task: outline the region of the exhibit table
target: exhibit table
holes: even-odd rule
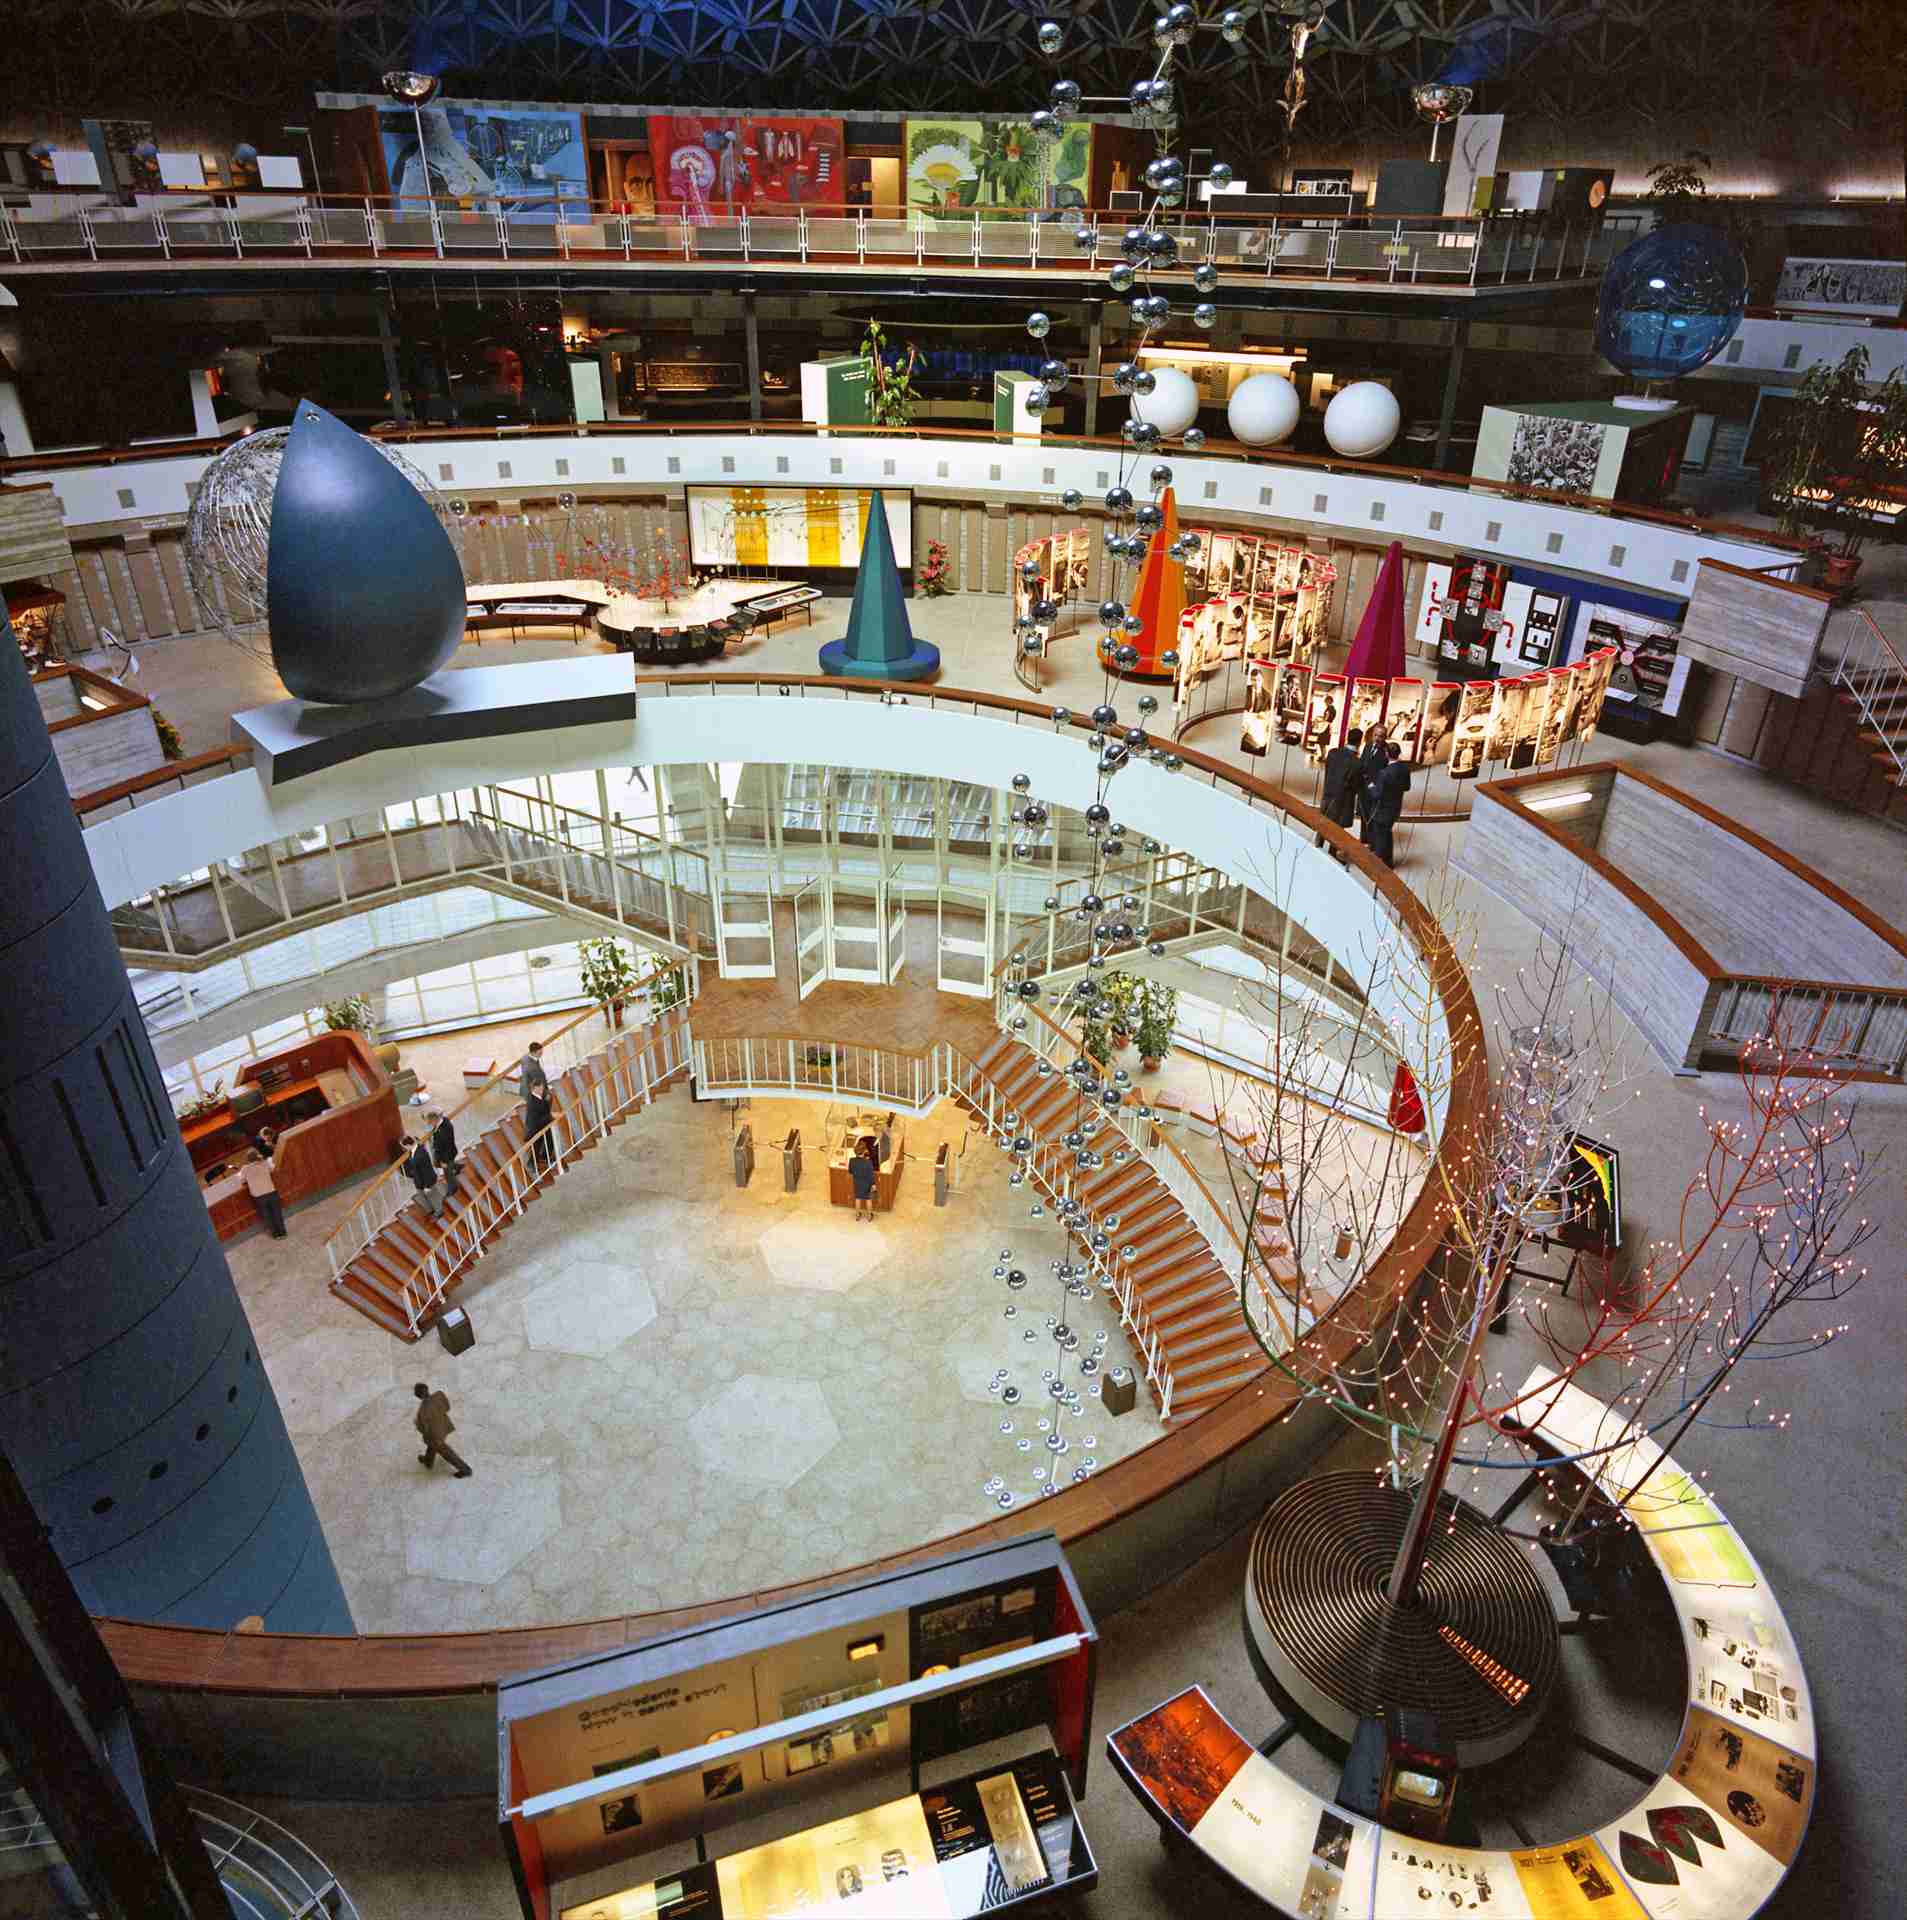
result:
[[[599,581],[582,578],[467,586],[466,597],[466,633],[507,626],[515,637],[524,625],[563,621],[584,624],[613,600],[612,590]]]
[[[1454,1847],[1396,1834],[1307,1790],[1259,1752],[1194,1685],[1108,1736],[1112,1762],[1169,1839],[1189,1843],[1249,1894],[1308,1920],[1386,1920],[1422,1910],[1484,1913],[1503,1920],[1743,1920],[1769,1900],[1796,1858],[1808,1825],[1815,1790],[1816,1728],[1799,1652],[1755,1559],[1707,1491],[1648,1440],[1626,1434],[1622,1414],[1539,1368],[1523,1383],[1524,1438],[1551,1473],[1583,1472],[1610,1501],[1636,1494],[1627,1511],[1662,1576],[1683,1636],[1689,1678],[1685,1718],[1665,1773],[1628,1812],[1586,1834],[1515,1850]]]
[[[663,598],[613,593],[596,617],[597,630],[607,642],[649,664],[666,664],[704,660],[723,653],[730,635],[725,624],[739,608],[800,591],[791,583],[783,580],[718,578],[706,581],[692,591]]]
[[[890,1135],[890,1152],[880,1167],[874,1194],[876,1211],[892,1210],[904,1162],[905,1132],[893,1115],[870,1112],[851,1116],[838,1127],[829,1150],[829,1194],[832,1205],[848,1207],[855,1204],[849,1165],[861,1140],[872,1137],[877,1143],[884,1130]]]

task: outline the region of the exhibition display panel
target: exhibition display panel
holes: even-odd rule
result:
[[[1045,1532],[1001,1546],[976,1549],[498,1685],[499,1829],[527,1920],[625,1920],[636,1914],[763,1916],[828,1908],[873,1915],[958,1916],[1096,1882],[1097,1872],[1073,1803],[1085,1792],[1097,1636],[1057,1537]],[[708,1840],[721,1830],[767,1814],[796,1830],[708,1862]],[[693,1843],[696,1867],[628,1883],[624,1868],[644,1855]],[[832,1817],[802,1826],[802,1813],[819,1804]],[[872,1802],[843,1817],[843,1802]]]
[[[1685,1717],[1663,1777],[1622,1817],[1557,1843],[1506,1850],[1443,1845],[1391,1830],[1303,1787],[1252,1746],[1199,1685],[1188,1688],[1108,1736],[1109,1758],[1169,1839],[1188,1842],[1246,1892],[1303,1920],[1389,1920],[1420,1907],[1534,1920],[1746,1920],[1773,1894],[1798,1855],[1814,1802],[1817,1742],[1811,1697],[1793,1637],[1753,1555],[1700,1481],[1596,1397],[1538,1367],[1521,1384],[1529,1421],[1518,1433],[1545,1473],[1585,1480],[1613,1514],[1621,1501],[1662,1577],[1682,1634],[1688,1669]]]

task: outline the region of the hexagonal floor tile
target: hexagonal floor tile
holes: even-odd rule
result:
[[[566,1259],[561,1274],[526,1296],[522,1304],[525,1337],[532,1348],[554,1350],[586,1357],[602,1357],[654,1322],[658,1307],[649,1281],[639,1273],[604,1261]]]
[[[419,1468],[416,1487],[405,1489],[404,1518],[407,1569],[411,1574],[487,1586],[503,1578],[561,1529],[563,1522],[560,1476],[555,1462],[547,1458],[488,1459],[476,1452],[471,1458],[474,1478],[458,1482],[441,1462],[428,1474]]]
[[[394,1383],[394,1350],[389,1340],[373,1331],[369,1342],[357,1327],[329,1327],[308,1333],[271,1352],[267,1365],[290,1434],[301,1438],[326,1433],[388,1391]]]
[[[879,1225],[856,1221],[844,1211],[838,1218],[803,1213],[786,1219],[762,1232],[756,1245],[773,1279],[782,1285],[816,1291],[839,1292],[852,1288],[887,1257],[890,1247]]]
[[[711,1469],[757,1484],[784,1488],[793,1484],[837,1446],[841,1436],[818,1381],[744,1373],[691,1417],[687,1427],[701,1458]]]

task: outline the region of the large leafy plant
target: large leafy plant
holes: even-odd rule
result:
[[[1779,504],[1781,530],[1794,535],[1811,526],[1831,533],[1840,553],[1852,558],[1875,528],[1874,505],[1899,507],[1901,490],[1907,489],[1907,385],[1896,368],[1881,383],[1870,382],[1868,348],[1856,344],[1837,362],[1817,361],[1806,372],[1770,442],[1768,488]]]
[[[870,318],[861,346],[861,354],[869,368],[868,403],[874,426],[907,428],[912,421],[919,398],[913,387],[913,374],[919,359],[917,348],[909,341],[903,358],[897,349],[890,349],[882,325]]]

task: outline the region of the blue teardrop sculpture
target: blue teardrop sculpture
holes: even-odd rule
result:
[[[1739,328],[1747,301],[1748,275],[1741,253],[1720,230],[1691,222],[1657,228],[1626,247],[1607,267],[1599,295],[1595,334],[1598,351],[1612,364],[1643,380],[1668,379],[1691,373],[1715,357]]]
[[[300,401],[294,415],[273,500],[267,567],[267,608],[274,665],[292,694],[317,703],[352,704],[380,700],[415,686],[450,661],[462,637],[466,608],[464,579],[456,551],[430,505],[402,473],[354,431],[309,401]]]

